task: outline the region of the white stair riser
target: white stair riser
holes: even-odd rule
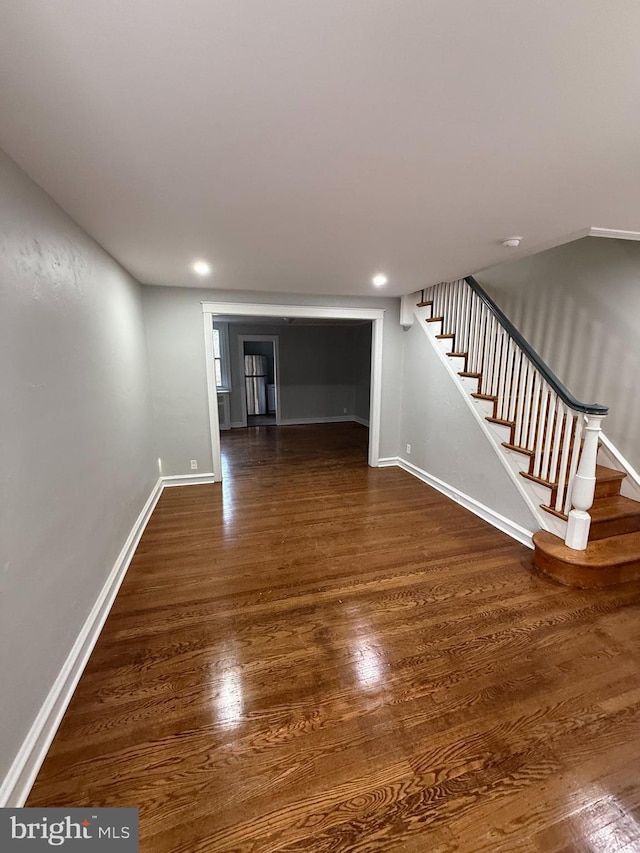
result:
[[[545,525],[547,530],[564,540],[566,536],[567,528],[567,522],[549,513],[545,513],[549,520],[545,520]]]
[[[517,473],[529,471],[530,462],[529,457],[519,452],[503,448],[503,453],[509,465],[513,471]]]
[[[539,504],[542,505],[550,506],[551,496],[552,492],[551,488],[542,485],[529,480],[525,480],[527,486],[534,495]]]
[[[498,439],[499,443],[505,442],[509,443],[511,439],[511,431],[510,427],[500,424],[494,423],[487,421],[490,430]]]
[[[471,395],[479,392],[479,381],[477,378],[469,377],[458,377],[460,384],[467,394]]]
[[[473,400],[474,407],[481,413],[483,417],[489,417],[493,416],[494,406],[493,402],[486,400],[482,399],[472,398]],[[506,440],[508,441],[508,437],[511,433],[508,431]]]
[[[442,352],[446,354],[452,351],[454,344],[453,338],[446,338],[442,339],[436,338],[437,345],[438,345]]]
[[[427,327],[431,324],[426,323],[426,320],[431,318],[432,314],[432,310],[430,306],[419,308],[415,308],[415,315],[420,323]]]
[[[466,365],[464,357],[460,356],[448,356],[448,358],[454,371],[456,374],[460,372],[465,370]],[[457,376],[458,381],[461,379]]]
[[[435,322],[429,322],[425,323],[426,328],[432,337],[434,337],[442,333],[442,321]]]

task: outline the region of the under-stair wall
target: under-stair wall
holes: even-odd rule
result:
[[[437,488],[521,541],[530,544],[532,533],[540,527],[531,509],[514,483],[512,477],[488,440],[483,428],[461,393],[459,387],[417,321],[404,334],[404,355],[401,386],[400,455],[401,464]]]

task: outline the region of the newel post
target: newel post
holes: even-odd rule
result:
[[[576,550],[586,550],[591,520],[588,511],[591,507],[594,499],[596,480],[596,465],[599,437],[603,415],[587,415],[584,436],[584,441],[577,472],[574,481],[571,498],[573,508],[569,514],[565,544],[569,547]]]

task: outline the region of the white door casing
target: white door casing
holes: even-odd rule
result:
[[[370,414],[368,464],[372,467],[378,467],[380,438],[383,338],[384,309],[286,305],[226,302],[202,302],[203,314],[206,374],[214,480],[219,483],[222,479],[219,426],[213,350],[213,320],[214,316],[278,317],[343,320],[350,319],[372,321]]]

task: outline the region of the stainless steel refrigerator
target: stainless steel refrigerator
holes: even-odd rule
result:
[[[245,367],[245,382],[247,406],[247,415],[263,415],[267,413],[267,396],[266,392],[267,380],[267,362],[265,356],[257,355],[245,355],[244,359]]]

